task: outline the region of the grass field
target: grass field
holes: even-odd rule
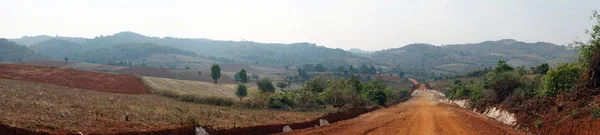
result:
[[[157,130],[157,129],[174,128],[195,123],[205,126],[211,126],[218,129],[273,124],[280,124],[306,121],[321,116],[325,112],[297,112],[251,109],[244,109],[183,102],[154,95],[139,95],[110,93],[55,85],[14,80],[0,79],[0,117],[0,122],[7,125],[20,128],[41,131],[47,131],[51,133],[80,132],[85,134],[96,133],[112,133],[128,131]]]
[[[179,95],[190,95],[204,97],[221,97],[230,98],[235,100],[239,100],[235,94],[237,86],[236,84],[225,84],[221,83],[217,84],[210,82],[193,81],[172,79],[166,78],[148,77],[142,76],[142,81],[151,89],[153,93],[157,93],[172,92]],[[248,87],[248,94],[250,95],[258,92],[257,87]]]

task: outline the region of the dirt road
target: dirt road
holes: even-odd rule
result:
[[[382,134],[419,135],[432,135],[436,134],[449,135],[492,135],[497,134],[501,135],[508,134],[523,134],[511,128],[494,122],[485,117],[457,107],[443,103],[438,102],[438,97],[432,91],[418,90],[410,100],[392,107],[386,108],[362,115],[356,118],[343,121],[327,126],[298,130],[294,130],[285,134],[304,134],[308,135],[317,134],[337,134],[341,135],[356,134],[374,134],[378,135]]]

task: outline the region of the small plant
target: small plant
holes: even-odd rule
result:
[[[594,119],[599,118],[600,118],[600,107],[596,106],[595,105],[592,109],[592,116]]]
[[[537,120],[534,124],[535,127],[539,129],[540,127],[541,129],[542,124],[543,124],[541,120]]]
[[[573,109],[569,112],[571,112],[571,116],[573,119],[577,119],[578,117],[578,110],[577,109]]]

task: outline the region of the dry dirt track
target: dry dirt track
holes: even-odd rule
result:
[[[288,134],[304,134],[308,135],[319,134],[337,134],[341,135],[358,134],[374,134],[378,135],[383,134],[416,135],[434,135],[438,134],[445,135],[488,135],[523,134],[513,129],[489,120],[485,117],[457,107],[437,102],[437,98],[435,94],[429,91],[419,90],[415,94],[410,100],[392,107],[386,108],[362,115],[356,118],[343,121],[327,126],[292,131]]]

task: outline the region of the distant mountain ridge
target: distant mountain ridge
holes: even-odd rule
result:
[[[25,46],[16,44],[15,42],[9,41],[6,39],[0,38],[0,62],[18,62],[32,60],[48,59],[48,57],[36,52]]]
[[[474,44],[460,44],[437,46],[429,44],[411,44],[398,48],[394,48],[375,52],[371,54],[373,59],[390,63],[395,63],[400,66],[396,68],[419,68],[433,71],[440,73],[459,73],[493,66],[499,60],[504,60],[514,66],[524,66],[529,67],[536,66],[542,63],[546,63],[555,64],[561,62],[565,62],[575,60],[571,57],[577,55],[573,49],[567,47],[545,42],[528,43],[509,39],[495,41],[486,41]]]
[[[152,53],[165,54],[165,52],[148,51],[143,54],[131,54],[127,56],[95,58],[103,55],[94,52],[106,52],[106,55],[115,55],[110,50],[116,46],[124,46],[144,44],[162,46],[163,51],[168,50],[167,46],[179,51],[170,50],[167,54],[176,52],[176,55],[186,56],[186,59],[208,59],[212,62],[249,64],[278,67],[293,67],[309,63],[320,63],[330,68],[349,65],[372,64],[383,68],[385,73],[394,73],[400,70],[419,70],[424,73],[447,74],[460,73],[493,66],[499,60],[506,60],[510,65],[531,67],[546,62],[552,65],[564,61],[572,61],[571,57],[576,55],[575,51],[567,47],[544,42],[528,43],[510,39],[506,39],[495,41],[488,41],[472,44],[457,44],[437,46],[423,43],[411,44],[401,47],[372,52],[356,49],[345,50],[329,48],[306,42],[286,44],[276,43],[262,43],[247,41],[227,41],[198,38],[151,37],[132,32],[121,32],[112,35],[104,36],[98,36],[94,38],[78,38],[41,36],[27,37],[11,40],[23,43],[35,43],[29,45],[34,50],[60,60],[64,57],[74,57],[73,60],[103,62],[111,60],[118,61],[127,58],[132,61],[143,62],[147,59],[137,57],[154,55]],[[186,63],[178,58],[173,58],[178,64]],[[173,67],[184,67],[181,65],[169,65]],[[190,51],[198,55],[190,55]],[[142,50],[142,46],[136,46]]]

